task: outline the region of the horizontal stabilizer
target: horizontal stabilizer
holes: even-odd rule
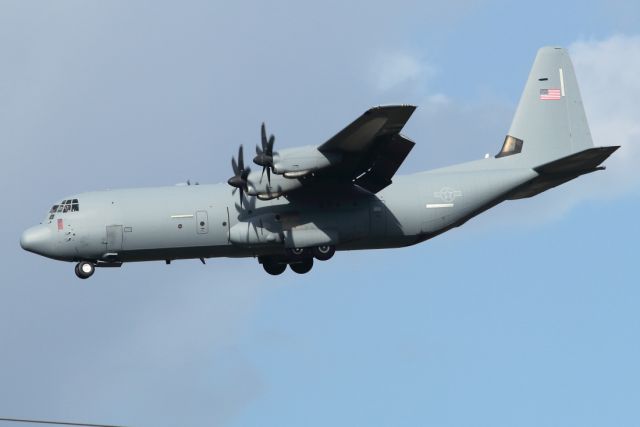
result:
[[[531,197],[552,188],[567,182],[580,176],[585,174],[604,169],[600,164],[606,160],[609,156],[619,148],[619,146],[611,146],[607,147],[597,147],[584,150],[534,168],[534,170],[540,175],[517,189],[507,198],[512,200]]]
[[[607,147],[597,147],[588,149],[545,164],[533,169],[540,174],[545,175],[574,174],[577,172],[589,173],[595,169],[614,152],[621,146],[609,146]]]

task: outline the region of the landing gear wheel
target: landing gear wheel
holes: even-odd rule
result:
[[[314,257],[320,261],[324,261],[328,260],[334,256],[335,252],[335,247],[330,245],[321,245],[313,248],[312,252]]]
[[[268,274],[273,275],[278,275],[282,274],[285,270],[287,266],[288,265],[284,263],[268,262],[264,262],[262,265],[264,269]]]
[[[306,257],[308,250],[304,248],[289,248],[285,250],[289,259],[297,261],[302,259]]]
[[[85,261],[82,261],[77,264],[75,268],[75,272],[77,276],[78,277],[82,279],[86,279],[90,277],[94,274],[95,270],[95,267],[93,263]]]
[[[313,265],[313,258],[309,257],[310,258],[306,258],[301,261],[296,263],[292,263],[289,265],[292,271],[293,271],[299,274],[304,274],[308,272],[312,269]]]

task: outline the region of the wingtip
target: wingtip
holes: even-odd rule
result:
[[[381,105],[373,107],[366,111],[363,115],[369,115],[379,113],[389,114],[391,112],[400,113],[404,112],[410,116],[415,110],[418,106],[406,104],[392,104],[390,105]]]

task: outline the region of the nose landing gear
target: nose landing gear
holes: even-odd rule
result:
[[[86,279],[90,277],[94,274],[95,270],[95,266],[92,262],[84,261],[80,261],[75,267],[75,273],[79,279]]]

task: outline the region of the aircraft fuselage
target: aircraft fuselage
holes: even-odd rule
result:
[[[67,197],[79,201],[79,210],[49,214],[42,224],[25,231],[21,243],[25,249],[58,260],[73,261],[90,260],[105,264],[136,261],[169,260],[195,258],[283,256],[287,242],[283,235],[289,232],[295,241],[319,230],[330,234],[337,250],[349,250],[400,247],[418,243],[457,225],[498,202],[512,189],[536,176],[532,169],[513,169],[505,167],[509,159],[486,159],[472,164],[486,163],[487,169],[466,171],[464,165],[395,178],[394,183],[375,195],[353,187],[348,191],[331,192],[321,197],[285,197],[264,201],[252,196],[245,196],[241,207],[238,195],[226,184],[178,186],[88,192]]]

